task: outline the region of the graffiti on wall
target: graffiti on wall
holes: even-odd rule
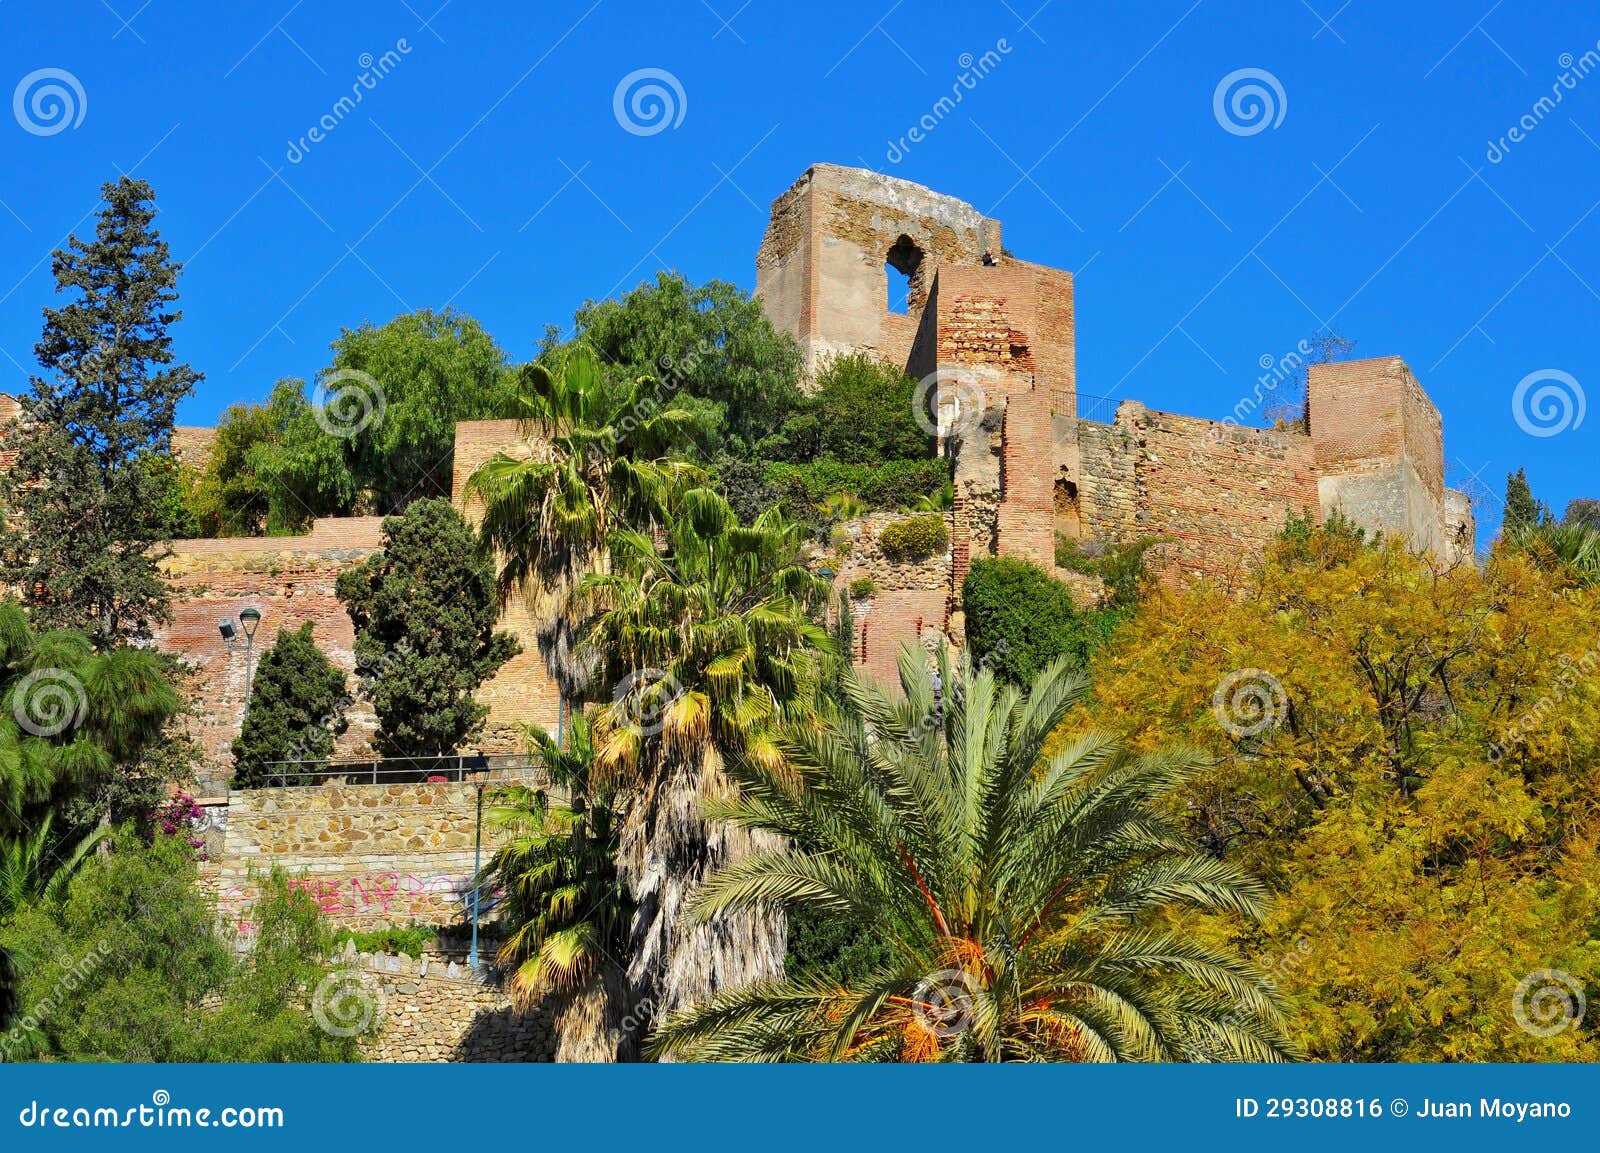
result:
[[[289,888],[307,893],[332,921],[383,919],[402,922],[414,919],[437,920],[441,914],[452,915],[467,899],[472,887],[471,877],[440,874],[426,876],[391,871],[343,877],[298,876],[290,880]],[[254,898],[242,886],[232,886],[224,892],[219,902],[225,916],[232,921],[237,932],[248,934],[253,927],[249,917]]]

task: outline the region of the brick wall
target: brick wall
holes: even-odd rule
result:
[[[1168,552],[1169,563],[1185,572],[1220,574],[1232,571],[1259,552],[1282,528],[1288,512],[1319,514],[1320,503],[1310,440],[1302,435],[1244,428],[1144,409],[1138,422],[1139,451],[1137,463],[1140,532],[1172,538],[1178,543]]]
[[[919,561],[893,561],[884,555],[877,538],[885,526],[904,517],[893,513],[876,513],[841,525],[841,538],[849,541],[847,554],[840,559],[834,581],[834,597],[845,595],[854,580],[870,578],[877,587],[869,596],[852,598],[855,663],[886,684],[896,684],[898,655],[905,642],[933,642],[948,629],[954,579],[952,550]],[[946,528],[954,538],[955,515],[946,515]]]
[[[246,657],[241,633],[231,652],[218,634],[219,619],[236,620],[241,609],[254,606],[262,615],[253,646],[256,662],[283,628],[294,629],[311,620],[316,643],[335,665],[354,674],[354,628],[334,589],[338,575],[378,551],[381,541],[381,517],[318,519],[306,535],[295,537],[203,539],[174,541],[173,554],[161,564],[172,592],[173,621],[155,634],[158,647],[181,655],[197,672],[191,683],[192,703],[198,715],[190,723],[204,755],[198,788],[203,796],[224,792],[232,772],[231,746],[243,722]],[[360,702],[351,712],[349,729],[337,741],[339,756],[365,753],[376,725],[369,708]]]
[[[480,743],[489,752],[514,752],[525,746],[521,727],[535,723],[554,733],[558,727],[561,707],[559,690],[548,674],[538,645],[536,621],[525,599],[517,595],[503,609],[498,627],[513,633],[521,642],[524,650],[501,667],[495,676],[478,690],[478,698],[490,711]],[[519,453],[528,451],[520,426],[514,419],[458,423],[454,449],[453,499],[471,522],[476,520],[479,508],[465,499],[466,484],[473,471],[500,451]]]

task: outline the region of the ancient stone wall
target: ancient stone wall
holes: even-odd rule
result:
[[[554,1060],[555,1046],[551,1002],[542,1002],[519,1012],[500,983],[482,980],[458,962],[433,953],[419,958],[351,953],[342,962],[372,991],[375,1031],[361,1041],[364,1059],[378,1062],[548,1062]]]
[[[882,261],[911,273],[910,313],[919,323],[903,363],[918,380],[937,370],[942,450],[953,458],[956,490],[952,596],[975,555],[1021,556],[1050,567],[1056,534],[1111,541],[1160,534],[1177,542],[1156,555],[1172,576],[1222,572],[1254,557],[1293,510],[1324,518],[1337,508],[1373,532],[1392,532],[1450,562],[1468,554],[1474,529],[1466,499],[1443,488],[1442,420],[1421,386],[1398,357],[1311,367],[1309,379],[1310,436],[1204,421],[1124,405],[1113,427],[1077,421],[1074,291],[1071,274],[1018,260],[997,244],[1000,225],[960,201],[875,173],[824,166],[813,167],[777,203],[757,263],[760,295],[774,325],[794,334],[810,357],[820,350],[900,355],[910,325],[884,319]]]
[[[288,872],[292,884],[311,894],[335,926],[362,930],[411,924],[444,925],[460,922],[473,878],[478,821],[476,784],[470,783],[340,784],[235,791],[228,794],[226,814],[212,819],[223,827],[221,852],[213,855],[220,907],[225,918],[243,933],[250,930],[250,911],[259,892],[259,876],[277,866]],[[481,858],[486,861],[499,840],[486,829]]]
[[[777,327],[797,334],[809,371],[829,354],[865,350],[905,364],[937,271],[947,266],[980,263],[986,253],[1000,252],[1000,225],[963,202],[900,179],[868,171],[823,164],[812,167],[774,203],[772,219],[757,256],[757,291]],[[909,278],[908,307],[904,315],[888,312],[887,263]]]
[[[885,556],[877,540],[884,527],[905,517],[894,513],[877,513],[841,524],[836,535],[841,551],[833,584],[835,597],[848,594],[854,581],[870,580],[874,587],[868,594],[851,596],[855,664],[886,683],[896,683],[898,655],[905,642],[934,643],[950,629],[951,592],[953,583],[951,550],[920,560],[896,561]],[[946,529],[953,534],[954,516],[945,516]]]
[[[1281,530],[1289,513],[1317,515],[1320,507],[1309,439],[1302,435],[1238,427],[1144,409],[1136,425],[1139,447],[1136,468],[1139,485],[1139,521],[1142,534],[1161,536],[1177,542],[1163,557],[1169,573],[1218,575],[1234,571],[1264,548]]]
[[[307,534],[293,537],[244,537],[176,541],[162,568],[173,594],[173,621],[157,631],[157,646],[183,656],[196,673],[191,682],[197,716],[191,723],[203,754],[198,792],[211,797],[226,791],[232,771],[231,747],[244,718],[245,652],[242,633],[231,651],[218,634],[218,620],[236,619],[241,608],[253,607],[262,613],[253,651],[257,661],[283,628],[295,629],[309,619],[319,648],[355,682],[354,627],[334,589],[339,574],[382,549],[381,517],[318,518]],[[538,724],[554,732],[558,725],[559,694],[545,671],[531,617],[522,599],[514,599],[504,610],[499,624],[522,640],[525,649],[479,689],[478,697],[491,711],[472,748],[489,754],[524,751],[523,725]],[[471,471],[497,451],[520,444],[516,421],[463,422],[457,429],[454,482],[458,505],[465,506],[463,490]],[[347,716],[349,727],[336,743],[335,756],[367,756],[377,723],[367,702],[358,700]]]
[[[492,679],[480,687],[476,698],[491,710],[480,742],[486,752],[510,752],[522,750],[527,745],[521,731],[525,725],[538,725],[553,733],[560,727],[561,702],[559,690],[549,674],[541,652],[535,619],[526,599],[519,595],[512,598],[503,608],[498,627],[511,632],[522,642],[522,651],[500,668]],[[515,420],[462,422],[457,425],[454,452],[453,501],[474,524],[480,511],[477,503],[466,499],[467,479],[482,464],[501,451],[514,455],[526,452],[526,440]]]
[[[283,628],[294,629],[311,620],[316,643],[334,664],[354,676],[354,628],[334,589],[338,575],[378,551],[381,541],[381,517],[318,519],[303,536],[185,540],[174,542],[172,555],[161,563],[172,592],[173,621],[156,632],[157,646],[180,655],[197,673],[190,681],[191,703],[198,715],[190,722],[203,754],[198,789],[203,796],[225,793],[232,770],[231,746],[243,722],[246,654],[242,631],[230,651],[218,632],[219,619],[237,620],[239,611],[250,606],[263,614],[255,636],[254,655],[257,662]],[[336,754],[350,756],[366,753],[376,724],[369,707],[359,701],[349,715],[350,728],[337,741]]]
[[[1138,420],[1144,406],[1125,401],[1114,424],[1108,425],[1082,420],[1073,421],[1081,464],[1075,478],[1064,482],[1075,487],[1078,506],[1079,537],[1088,540],[1123,543],[1139,536],[1140,505],[1136,475],[1138,459]],[[1065,492],[1062,499],[1070,500],[1071,496]]]

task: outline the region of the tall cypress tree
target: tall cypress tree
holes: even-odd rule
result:
[[[85,630],[100,650],[149,635],[153,625],[170,619],[169,596],[157,570],[170,524],[163,497],[168,475],[149,463],[168,451],[177,405],[202,377],[186,364],[176,364],[168,328],[182,316],[173,306],[179,269],[154,226],[154,192],[147,183],[127,177],[106,185],[93,241],[72,238],[51,257],[57,292],[73,295],[62,307],[44,309],[44,333],[35,350],[45,374],[31,378],[31,395],[21,398],[22,416],[6,436],[16,460],[5,480],[6,503],[16,522],[0,557],[4,580],[19,588],[39,621]]]
[[[1514,473],[1509,473],[1505,492],[1502,528],[1508,534],[1527,528],[1533,528],[1550,519],[1549,511],[1533,495],[1524,470],[1520,468]]]

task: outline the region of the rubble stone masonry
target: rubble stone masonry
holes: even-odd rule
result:
[[[1019,260],[999,243],[1001,225],[957,199],[881,174],[818,164],[777,200],[757,260],[758,292],[773,324],[797,337],[812,369],[829,352],[867,351],[903,365],[919,380],[935,373],[942,414],[959,398],[968,409],[940,445],[952,462],[956,491],[949,593],[952,620],[959,622],[959,585],[977,555],[1019,556],[1052,568],[1058,534],[1091,546],[1158,536],[1172,541],[1149,555],[1167,581],[1233,572],[1256,556],[1293,512],[1321,518],[1338,509],[1372,531],[1397,534],[1447,564],[1470,558],[1474,532],[1468,501],[1443,487],[1442,420],[1406,364],[1394,357],[1312,367],[1309,377],[1310,430],[1266,430],[1148,410],[1133,400],[1122,403],[1112,426],[1078,419],[1072,274]],[[901,641],[919,639],[917,610],[900,606],[892,591],[874,644],[896,627]],[[910,307],[904,316],[887,311],[885,265],[911,273]],[[881,660],[869,645],[867,663]]]

